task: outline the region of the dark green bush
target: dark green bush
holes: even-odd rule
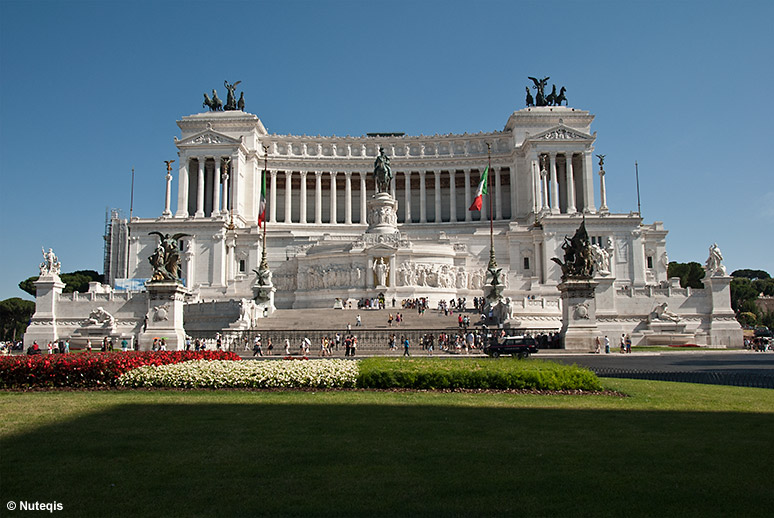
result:
[[[587,369],[576,366],[569,366],[541,360],[479,359],[400,359],[368,358],[360,361],[360,373],[357,383],[357,387],[382,389],[397,388],[450,390],[461,389],[493,389],[498,390],[521,389],[552,390],[585,390],[594,391],[603,389],[596,375]]]

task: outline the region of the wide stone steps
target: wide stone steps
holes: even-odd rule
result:
[[[255,321],[255,330],[345,330],[348,323],[353,330],[387,330],[391,328],[411,330],[420,329],[458,329],[458,314],[456,313],[447,316],[437,310],[427,310],[423,315],[419,315],[416,309],[410,310],[396,310],[403,315],[403,321],[398,327],[393,318],[393,326],[388,326],[388,317],[391,312],[394,318],[397,311],[391,308],[381,310],[369,309],[358,310],[354,309],[310,309],[278,310],[268,318],[259,319]],[[477,321],[477,313],[469,311],[462,314],[468,316],[473,324]],[[361,327],[356,326],[358,313],[361,318]]]

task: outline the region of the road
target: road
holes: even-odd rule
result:
[[[660,353],[635,353],[628,355],[618,353],[604,354],[574,354],[547,352],[536,356],[567,364],[577,364],[588,368],[602,376],[622,377],[652,379],[774,388],[774,354],[748,351],[676,352],[666,352]]]

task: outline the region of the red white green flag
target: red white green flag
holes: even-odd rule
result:
[[[483,201],[482,200],[483,195],[488,194],[487,187],[487,181],[488,171],[489,167],[487,166],[484,171],[480,178],[475,199],[469,209],[469,211],[481,211]]]
[[[259,228],[265,224],[266,202],[266,172],[265,169],[262,173],[262,184],[261,189],[259,209],[258,222]]]

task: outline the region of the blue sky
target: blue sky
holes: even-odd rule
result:
[[[66,271],[102,268],[104,220],[107,207],[129,211],[131,168],[136,170],[134,215],[155,218],[163,211],[165,160],[177,158],[173,138],[179,134],[175,120],[201,110],[202,93],[217,87],[224,98],[223,80],[242,81],[247,111],[257,114],[271,133],[358,135],[373,131],[401,131],[411,134],[455,133],[502,130],[511,111],[523,108],[527,76],[551,76],[550,83],[566,86],[569,105],[595,113],[596,153],[606,154],[608,204],[615,213],[636,210],[635,159],[639,164],[644,221],[664,221],[670,260],[703,262],[713,241],[721,246],[728,268],[774,269],[774,148],[769,122],[774,115],[774,39],[772,2],[454,1],[361,2],[347,1],[217,2],[20,1],[0,0],[0,244],[0,299],[25,295],[16,284],[38,272],[42,246],[54,248]]]

